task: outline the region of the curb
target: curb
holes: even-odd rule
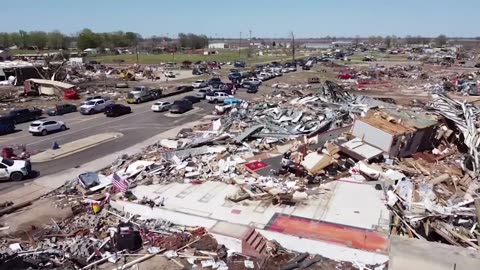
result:
[[[48,155],[47,151],[56,151],[50,149],[39,153],[35,155],[33,155],[30,159],[32,163],[41,163],[51,161],[65,157],[74,154],[107,142],[110,141],[123,137],[122,133],[116,132],[114,136],[102,139],[103,140],[92,142],[93,143],[88,143],[80,147],[70,151],[56,154],[55,152],[52,152],[52,155],[44,158],[40,157],[36,159],[35,156],[42,155]],[[87,136],[86,138],[82,138],[84,139],[88,138]],[[97,135],[92,135],[95,136]]]
[[[203,121],[198,119],[198,121],[190,122],[165,131],[155,136],[140,142],[126,149],[112,153],[90,162],[82,164],[77,168],[68,169],[57,173],[41,177],[20,188],[1,194],[2,198],[13,202],[16,204],[29,200],[34,201],[58,188],[59,188],[69,181],[76,178],[78,174],[89,171],[99,171],[108,167],[120,156],[124,154],[132,155],[140,152],[145,147],[165,138],[171,138],[182,129],[195,126]]]

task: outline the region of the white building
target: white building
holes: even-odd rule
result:
[[[228,44],[226,43],[210,43],[208,46],[209,49],[225,49],[229,48]]]

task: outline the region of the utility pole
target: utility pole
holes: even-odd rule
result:
[[[249,41],[248,54],[248,58],[252,57],[251,56],[251,50],[252,40],[251,38],[252,30],[249,30]]]
[[[292,30],[291,34],[292,44],[292,60],[295,61],[295,40],[294,33]]]
[[[138,49],[138,39],[136,39],[135,43],[136,41],[136,48],[135,46],[136,52],[136,60],[137,66],[139,64],[139,60]]]
[[[240,32],[239,41],[238,49],[239,51],[239,58],[241,54],[241,44],[242,36],[242,32]]]

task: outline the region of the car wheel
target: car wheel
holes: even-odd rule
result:
[[[15,120],[12,121],[14,125],[17,125],[17,121]]]
[[[13,181],[21,181],[23,178],[24,177],[22,173],[18,172],[14,172],[10,175],[10,179]]]
[[[217,101],[219,100],[215,99],[213,101],[215,104],[219,102]]]
[[[142,100],[138,99],[136,101],[137,104],[141,103],[141,101]]]
[[[42,130],[41,134],[42,136],[46,136],[48,132],[46,131],[48,130]]]
[[[36,115],[35,114],[35,118],[34,116],[35,120],[41,119],[40,118],[40,116]]]
[[[63,124],[60,128],[61,131],[65,131],[66,130],[66,126],[64,125]]]

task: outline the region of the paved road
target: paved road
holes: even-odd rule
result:
[[[28,133],[28,127],[30,123],[24,123],[17,125],[17,133],[0,136],[0,148],[7,145],[21,144],[25,144],[28,150],[33,152],[49,149],[55,140],[60,145],[96,134],[107,132],[121,132],[124,136],[117,139],[60,159],[47,162],[33,164],[33,169],[39,172],[41,176],[52,174],[67,169],[72,168],[114,152],[119,151],[184,123],[198,120],[204,116],[211,113],[214,106],[203,101],[194,105],[194,109],[182,115],[172,115],[164,112],[160,113],[155,113],[150,110],[152,102],[131,105],[133,113],[115,118],[107,118],[104,114],[88,115],[82,115],[79,113],[73,113],[62,116],[49,117],[49,119],[55,119],[64,121],[69,129],[67,131],[46,135],[48,136],[33,136]],[[19,182],[0,182],[0,192],[4,192],[8,189],[23,184],[29,180]],[[193,93],[187,93],[162,99],[172,101]]]

